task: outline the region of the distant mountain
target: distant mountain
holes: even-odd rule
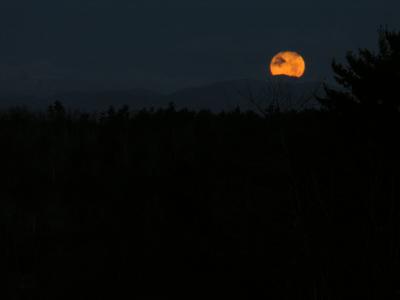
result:
[[[67,107],[74,108],[86,111],[100,111],[108,109],[110,106],[119,107],[126,105],[133,109],[139,109],[145,107],[155,106],[156,107],[164,105],[163,99],[163,95],[157,93],[146,89],[132,89],[134,90],[122,91],[113,91],[91,92],[73,92],[56,94],[48,99],[49,103],[51,103],[57,100],[63,103]]]
[[[0,93],[0,108],[4,108],[16,106],[25,106],[29,108],[42,110],[55,101],[61,101],[67,108],[88,111],[100,111],[108,109],[110,106],[119,107],[126,105],[133,109],[164,107],[173,102],[178,109],[185,108],[196,110],[207,109],[215,112],[232,110],[239,106],[242,110],[254,109],[258,106],[264,108],[272,104],[279,105],[282,110],[305,107],[303,102],[308,101],[307,106],[315,105],[313,94],[320,88],[320,84],[316,82],[307,82],[296,79],[280,77],[269,81],[253,80],[234,80],[221,82],[195,87],[182,89],[169,94],[162,94],[145,89],[120,90],[55,92],[50,95],[41,96],[25,94],[21,96],[13,94]]]
[[[111,106],[120,107],[124,105],[128,105],[133,109],[153,106],[157,107],[164,104],[162,101],[163,95],[157,93],[146,89],[133,89],[124,91],[125,90],[95,91],[82,91],[60,92],[55,93],[49,96],[40,96],[34,95],[30,96],[26,95],[22,96],[12,95],[12,94],[0,96],[0,108],[5,108],[17,106],[24,106],[36,110],[43,110],[56,101],[60,101],[66,107],[70,109],[75,109],[85,111],[102,111],[107,109]]]
[[[231,110],[239,107],[243,110],[254,109],[256,105],[264,108],[273,103],[280,105],[282,109],[299,108],[308,100],[307,106],[313,105],[314,94],[320,88],[320,84],[316,82],[303,82],[295,79],[281,78],[276,78],[272,81],[250,80],[239,80],[220,82],[208,85],[180,90],[164,97],[170,102],[175,103],[178,108],[188,107],[194,109],[209,109],[213,111]]]

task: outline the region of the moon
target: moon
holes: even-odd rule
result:
[[[274,56],[270,64],[270,71],[273,76],[283,75],[291,77],[299,78],[303,76],[305,72],[306,64],[305,66],[305,61],[301,55],[295,52],[291,51],[284,51],[280,52]]]

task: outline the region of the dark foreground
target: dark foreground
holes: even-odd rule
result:
[[[400,239],[399,214],[400,210],[399,116],[366,118],[358,116],[342,117],[320,112],[275,114],[264,119],[252,113],[235,112],[216,115],[206,112],[196,113],[171,109],[154,112],[144,111],[133,113],[123,109],[96,116],[66,114],[59,105],[44,115],[36,115],[20,110],[0,114],[1,269],[7,275],[2,299],[70,299],[175,298],[181,296],[191,299],[239,297],[253,299],[398,299],[400,295]]]

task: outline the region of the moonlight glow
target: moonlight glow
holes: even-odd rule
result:
[[[286,76],[299,78],[303,76],[305,71],[305,62],[302,56],[295,52],[289,51],[285,51],[279,53],[274,56],[271,62],[270,67],[271,74],[275,76],[280,75],[286,75]]]

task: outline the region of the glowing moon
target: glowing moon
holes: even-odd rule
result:
[[[295,52],[289,51],[285,51],[279,53],[274,56],[271,62],[270,67],[271,74],[274,76],[281,75],[286,75],[286,76],[299,78],[303,76],[305,71],[305,62],[302,56]]]

